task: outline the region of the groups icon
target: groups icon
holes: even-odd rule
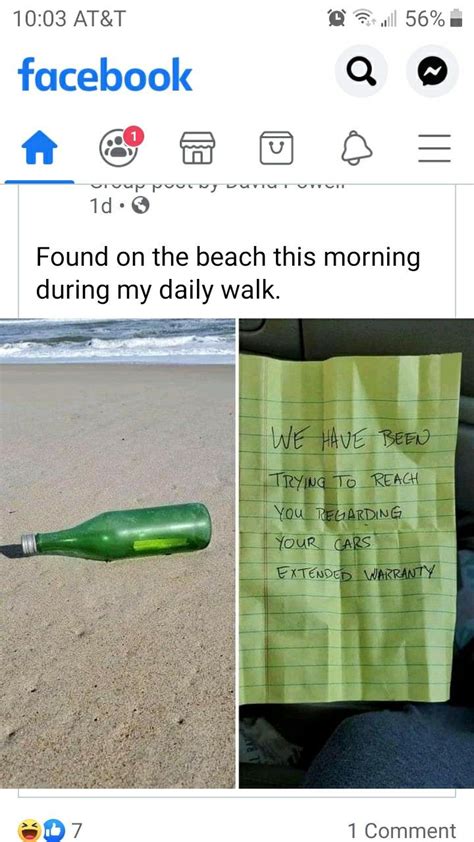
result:
[[[21,822],[18,827],[18,837],[25,842],[38,842],[42,837],[46,840],[51,840],[55,842],[61,842],[64,838],[66,834],[66,830],[65,825],[58,819],[52,818],[45,821],[43,827],[39,821],[32,819],[26,819]]]

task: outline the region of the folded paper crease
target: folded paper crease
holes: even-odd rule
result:
[[[458,425],[461,354],[388,357],[340,357],[321,362],[292,362],[242,355],[240,369],[240,491],[241,703],[322,702],[345,700],[394,700],[443,701],[449,697],[456,594],[456,552],[454,462]]]

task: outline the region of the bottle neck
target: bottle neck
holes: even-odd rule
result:
[[[24,556],[38,555],[43,554],[60,554],[67,549],[71,550],[77,542],[77,538],[74,528],[69,530],[63,530],[58,532],[44,533],[27,533],[22,535],[21,542]]]
[[[72,527],[74,528],[54,532],[40,533],[36,535],[36,541],[37,553],[57,555],[66,554],[71,553],[74,549],[78,542],[79,537],[77,533],[79,527]]]

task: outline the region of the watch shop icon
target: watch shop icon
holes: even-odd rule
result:
[[[278,165],[289,165],[293,163],[294,143],[293,135],[287,131],[266,131],[261,134],[260,139],[260,163],[265,165],[269,164]]]
[[[214,135],[210,132],[184,132],[180,140],[180,146],[182,150],[182,159],[184,164],[211,164],[213,160],[213,151],[216,145]]]

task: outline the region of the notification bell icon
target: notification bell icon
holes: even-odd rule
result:
[[[373,153],[364,137],[354,130],[352,130],[346,138],[344,142],[344,150],[342,156],[342,160],[353,166],[358,165],[361,159],[372,157]]]

